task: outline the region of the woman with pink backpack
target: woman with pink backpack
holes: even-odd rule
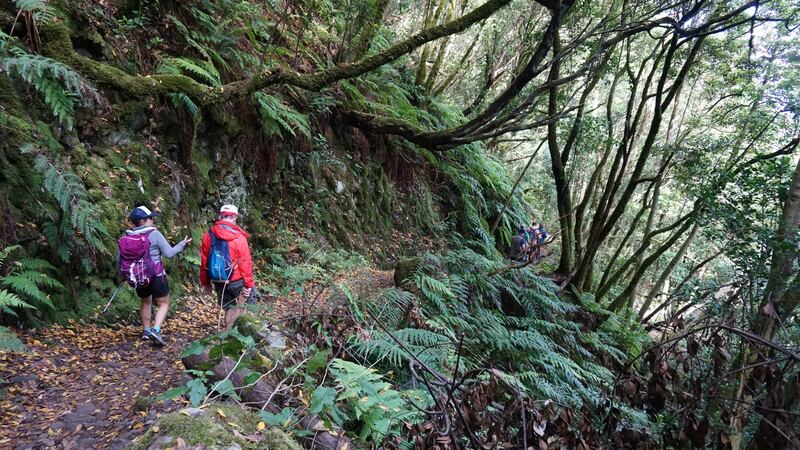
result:
[[[140,316],[144,330],[142,336],[142,340],[152,340],[155,346],[164,346],[164,341],[160,331],[167,315],[169,306],[169,286],[161,256],[171,258],[184,250],[191,240],[188,236],[173,247],[155,226],[153,220],[158,214],[143,206],[137,206],[128,217],[132,225],[119,240],[118,267],[120,275],[134,288],[141,299]],[[158,306],[152,328],[150,326],[153,297]]]

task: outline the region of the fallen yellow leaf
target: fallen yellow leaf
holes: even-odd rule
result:
[[[154,433],[158,433],[160,429],[158,426],[154,426],[151,428]]]
[[[221,417],[226,419],[227,418],[223,410],[218,408],[219,409],[216,409],[217,414]]]
[[[264,430],[266,426],[264,422],[259,422],[257,425],[257,430],[260,431]]]

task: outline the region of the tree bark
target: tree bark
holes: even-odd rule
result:
[[[562,157],[559,147],[557,129],[557,122],[551,122],[547,128],[547,139],[556,191],[556,199],[559,223],[561,231],[561,251],[557,273],[567,274],[571,271],[573,257],[572,253],[573,247],[572,242],[573,234],[572,208],[570,188],[565,168],[565,161]],[[548,114],[552,116],[558,112],[558,91],[557,86],[550,87],[548,102]],[[554,59],[549,75],[548,80],[553,81],[559,79],[560,59]],[[556,31],[552,45],[554,55],[560,53],[560,44],[558,31]]]
[[[800,162],[798,162],[784,204],[781,218],[773,247],[773,253],[770,272],[764,294],[759,316],[753,326],[753,333],[770,342],[775,332],[776,319],[791,317],[800,299],[800,276],[797,272],[796,265],[800,257],[797,244],[798,232],[800,232]],[[736,431],[732,437],[732,447],[738,450],[743,435],[743,431],[753,408],[748,400],[753,398],[750,388],[768,392],[766,399],[758,402],[762,406],[782,406],[787,399],[783,398],[773,398],[774,391],[784,388],[784,378],[763,380],[765,376],[750,369],[741,373],[739,377],[739,388],[735,399],[740,400],[734,411],[730,426]],[[773,413],[768,419],[766,415],[761,415],[759,430],[768,433],[764,436],[755,436],[752,448],[775,448],[772,444],[777,438],[769,434],[772,430],[771,419],[776,420]],[[743,366],[750,365],[759,360],[769,358],[774,350],[749,342],[744,346]],[[795,137],[793,148],[797,147],[799,140]],[[769,405],[770,401],[780,405]],[[786,423],[793,424],[793,419]]]

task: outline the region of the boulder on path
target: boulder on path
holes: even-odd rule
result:
[[[302,448],[290,435],[278,429],[258,430],[258,424],[263,421],[256,413],[236,404],[224,403],[213,403],[202,410],[194,408],[199,413],[191,414],[184,410],[171,413],[163,416],[153,423],[146,433],[135,439],[131,449],[138,450],[161,450],[169,448],[204,448],[252,450],[301,450]]]

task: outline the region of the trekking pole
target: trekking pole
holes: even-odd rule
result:
[[[118,285],[107,304],[106,304],[104,309],[102,310],[101,314],[106,312],[113,300],[119,291],[121,287],[125,282],[123,279]]]

